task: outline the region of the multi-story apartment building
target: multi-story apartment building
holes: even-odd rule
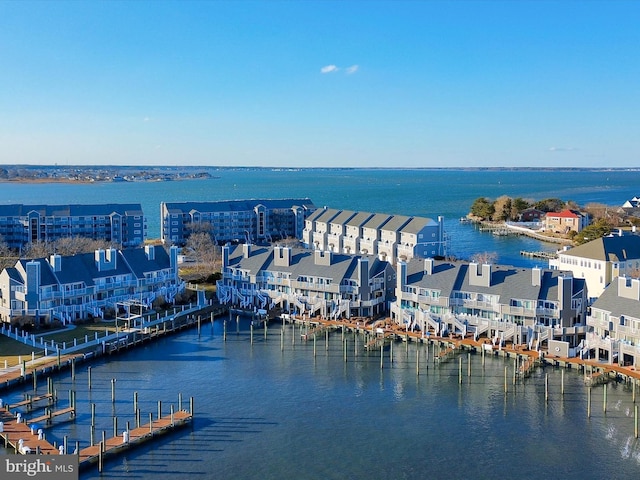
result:
[[[589,294],[592,300],[600,296],[613,278],[620,276],[636,276],[640,270],[640,236],[633,234],[624,235],[620,233],[616,235],[606,236],[575,247],[558,252],[558,257],[549,261],[550,268],[572,271],[575,278],[584,278],[587,283]]]
[[[443,218],[439,217],[437,222],[429,218],[340,210],[324,208],[317,210],[305,220],[305,226],[302,236],[304,247],[326,251],[357,254],[378,255],[391,263],[416,257],[420,258],[445,256],[447,248],[446,236],[443,225]]]
[[[295,312],[310,316],[321,315],[328,318],[337,318],[357,316],[374,316],[386,312],[395,287],[395,273],[391,265],[375,256],[339,254],[334,252],[283,247],[261,247],[246,244],[223,247],[223,278],[217,282],[217,295],[220,302],[246,309],[261,309],[265,311],[277,307],[286,312]]]
[[[236,242],[262,243],[289,237],[301,238],[305,220],[316,208],[311,200],[306,197],[296,199],[261,199],[208,202],[161,202],[161,237],[164,244],[184,245],[190,234],[195,231],[205,231],[211,234],[217,243]]]
[[[147,223],[140,204],[59,205],[33,205],[13,204],[11,205],[0,205],[0,234],[11,248],[19,249],[32,242],[50,242],[67,237],[84,237],[96,240],[101,240],[125,247],[139,246],[143,244],[147,233]]]
[[[567,356],[570,348],[575,348],[585,336],[587,330],[585,316],[587,305],[587,296],[585,280],[573,278],[572,273],[536,268],[530,269],[496,265],[454,262],[440,262],[428,258],[423,260],[413,259],[408,262],[398,262],[396,299],[391,308],[391,315],[396,323],[440,335],[447,332],[465,335],[472,332],[476,336],[485,335],[493,339],[494,344],[509,340],[517,344],[527,344],[532,348],[539,347],[543,341],[556,342],[553,348],[561,348]]]
[[[13,267],[4,269],[0,275],[0,321],[10,322],[29,317],[36,323],[57,320],[65,323],[92,316],[97,317],[102,316],[106,307],[115,308],[117,302],[135,301],[148,305],[160,294],[169,302],[185,287],[178,278],[177,255],[178,248],[173,246],[168,254],[163,247],[149,245],[141,248],[97,250],[93,253],[68,256],[52,255],[48,258],[29,260],[21,259]]]
[[[590,308],[590,313],[587,317],[587,323],[593,330],[588,335],[582,351],[583,357],[594,358],[598,360],[628,366],[640,367],[640,280],[623,277],[618,277],[611,282]]]

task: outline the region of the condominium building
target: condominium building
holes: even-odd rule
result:
[[[0,235],[11,248],[19,249],[32,242],[52,242],[61,238],[72,237],[84,237],[96,240],[101,240],[125,247],[138,246],[143,244],[147,233],[147,224],[140,204],[56,205],[33,205],[14,204],[10,205],[0,205]]]
[[[4,269],[0,274],[0,321],[6,322],[31,321],[38,323],[58,320],[65,323],[92,316],[99,317],[103,316],[106,308],[115,308],[118,302],[136,301],[148,306],[161,294],[169,303],[184,286],[178,278],[177,259],[178,247],[172,247],[168,253],[163,247],[149,245],[141,248],[97,250],[93,253],[68,256],[52,255],[48,258],[29,260],[21,259],[13,267]]]
[[[549,261],[550,268],[572,271],[575,278],[584,278],[587,284],[590,297],[593,301],[602,294],[607,286],[615,277],[624,276],[636,276],[640,270],[640,237],[636,234],[620,234],[602,237],[581,245],[558,252],[558,257]]]
[[[587,323],[593,330],[588,335],[582,351],[582,357],[628,366],[640,367],[640,280],[623,277],[616,277],[607,287],[590,308],[590,313],[587,317]]]
[[[264,243],[290,237],[301,238],[305,218],[317,209],[309,198],[299,198],[295,199],[260,199],[211,202],[161,202],[161,237],[164,244],[184,245],[192,232],[206,231],[211,234],[215,241],[219,244],[230,242]]]
[[[492,339],[495,345],[509,340],[517,344],[529,344],[530,348],[539,348],[543,341],[556,342],[553,348],[561,348],[568,356],[570,348],[575,348],[585,336],[587,329],[585,319],[587,304],[585,280],[574,278],[571,273],[537,268],[530,269],[496,265],[439,261],[428,258],[423,260],[413,259],[408,262],[399,262],[397,268],[396,300],[391,306],[391,315],[395,322],[410,328],[441,335],[449,333],[484,335]]]
[[[391,265],[375,256],[342,254],[326,251],[281,247],[262,247],[246,244],[223,247],[223,278],[217,282],[217,296],[221,303],[245,309],[260,309],[266,311],[276,308],[285,312],[294,312],[310,316],[319,315],[330,318],[377,315],[387,311],[395,284],[395,273]]]
[[[401,260],[405,261],[415,257],[442,257],[446,255],[447,246],[442,217],[438,217],[438,221],[423,217],[415,217],[324,208],[317,210],[306,219],[302,239],[303,245],[308,248],[341,253],[376,255],[392,263]]]

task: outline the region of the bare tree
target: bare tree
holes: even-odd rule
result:
[[[219,247],[213,241],[210,235],[206,232],[192,233],[188,238],[185,247],[185,249],[188,253],[196,262],[196,270],[202,273],[212,272],[220,269],[219,260],[220,256],[218,253]]]
[[[0,271],[6,268],[14,266],[18,258],[16,254],[9,246],[5,239],[0,234]]]
[[[53,247],[51,253],[57,253],[64,256],[69,255],[73,255],[83,253],[90,253],[100,249],[106,249],[113,246],[108,242],[103,240],[95,240],[83,237],[65,237],[57,240],[53,243]]]
[[[51,242],[44,242],[40,241],[27,244],[22,251],[23,258],[43,258],[55,253],[65,256],[69,256],[84,253],[91,253],[99,249],[116,248],[120,248],[120,245],[112,244],[104,240],[95,240],[84,237],[64,237]]]
[[[29,243],[23,247],[21,257],[30,259],[41,258],[47,257],[52,251],[52,245],[46,242],[38,241]]]
[[[475,254],[471,256],[472,261],[479,264],[494,264],[497,259],[497,252],[481,252]]]

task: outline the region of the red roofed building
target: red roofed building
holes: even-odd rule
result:
[[[579,232],[588,225],[588,215],[587,215],[575,210],[566,209],[559,212],[548,212],[544,217],[545,230],[563,234],[567,234],[571,230]]]

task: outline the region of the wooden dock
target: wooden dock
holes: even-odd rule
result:
[[[32,405],[43,400],[47,400],[47,405],[52,405],[55,401],[54,395],[51,392],[46,394],[37,396],[28,395],[26,399],[22,401],[12,404],[8,405],[7,409],[11,410],[22,407],[27,407],[27,411],[39,408],[46,408],[43,406],[39,407]]]
[[[191,423],[193,417],[192,412],[181,410],[152,421],[149,423],[123,433],[123,435],[110,438],[93,445],[80,450],[79,455],[79,463],[81,469],[97,463],[100,472],[102,469],[102,464],[105,459],[133,447],[146,442],[158,436]]]
[[[35,418],[29,419],[26,422],[27,424],[31,424],[43,422],[49,427],[53,422],[53,418],[67,414],[70,414],[69,420],[73,420],[75,417],[75,407],[68,407],[63,409],[54,411],[50,408],[47,408],[44,415]]]
[[[60,454],[59,449],[47,442],[43,435],[36,432],[32,433],[32,429],[27,424],[22,422],[18,423],[16,417],[5,410],[0,410],[0,422],[2,422],[2,431],[0,431],[0,436],[4,441],[5,448],[12,448],[18,454],[36,453],[45,454]]]
[[[443,362],[451,358],[454,354],[456,350],[456,346],[455,345],[451,345],[442,350],[437,354],[436,359],[439,362]]]

